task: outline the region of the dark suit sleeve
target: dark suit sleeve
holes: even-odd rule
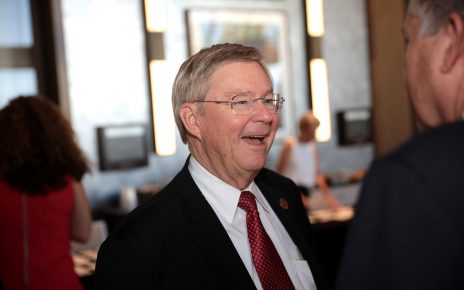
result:
[[[107,240],[101,247],[98,254],[95,277],[95,290],[133,290],[156,289],[152,280],[154,277],[148,273],[148,267],[144,267],[142,262],[140,260],[129,248],[119,241],[115,239],[109,241]]]
[[[388,159],[374,165],[367,176],[357,205],[355,217],[348,236],[344,256],[342,260],[336,290],[354,289],[358,290],[369,289],[464,289],[450,285],[463,269],[462,264],[451,265],[455,253],[462,253],[462,232],[458,231],[450,214],[441,207],[439,198],[440,193],[434,192],[429,185],[430,181],[420,175],[419,171],[397,160]]]

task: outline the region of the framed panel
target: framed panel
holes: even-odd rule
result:
[[[274,83],[274,91],[282,94],[286,100],[283,109],[279,114],[280,125],[279,126],[278,137],[284,133],[286,134],[290,131],[288,127],[290,123],[289,112],[291,109],[291,95],[289,70],[288,37],[287,17],[283,11],[242,10],[238,9],[206,8],[193,8],[186,11],[189,53],[191,55],[197,52],[201,49],[219,43],[238,43],[258,48],[264,54],[264,61],[272,76]]]
[[[373,142],[372,141],[371,109],[367,108],[354,108],[337,112],[338,135],[339,145],[342,146],[362,144]]]
[[[109,126],[97,127],[97,134],[99,157],[99,167],[101,171],[128,169],[147,166],[148,164],[147,137],[147,132],[146,125],[142,124],[127,124],[125,125],[111,125]]]

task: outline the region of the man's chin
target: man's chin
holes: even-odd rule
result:
[[[249,160],[245,160],[246,163],[245,163],[243,167],[248,171],[257,173],[258,172],[264,167],[266,159],[265,158],[261,159],[261,157],[259,160],[255,159],[253,161],[252,157],[253,158],[252,156]]]

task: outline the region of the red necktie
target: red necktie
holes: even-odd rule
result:
[[[241,192],[241,194],[238,206],[246,211],[246,218],[248,237],[255,267],[257,272],[262,286],[264,290],[278,290],[295,289],[291,281],[280,257],[271,240],[267,234],[261,222],[254,195],[248,191]]]

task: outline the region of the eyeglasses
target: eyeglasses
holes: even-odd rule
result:
[[[194,101],[194,103],[207,103],[226,104],[230,104],[232,111],[236,114],[248,114],[252,113],[255,109],[256,103],[259,100],[265,107],[270,113],[276,113],[281,110],[283,104],[285,100],[280,94],[276,93],[272,93],[262,97],[254,98],[251,94],[245,93],[233,97],[231,101],[214,101],[210,100],[200,101]]]

